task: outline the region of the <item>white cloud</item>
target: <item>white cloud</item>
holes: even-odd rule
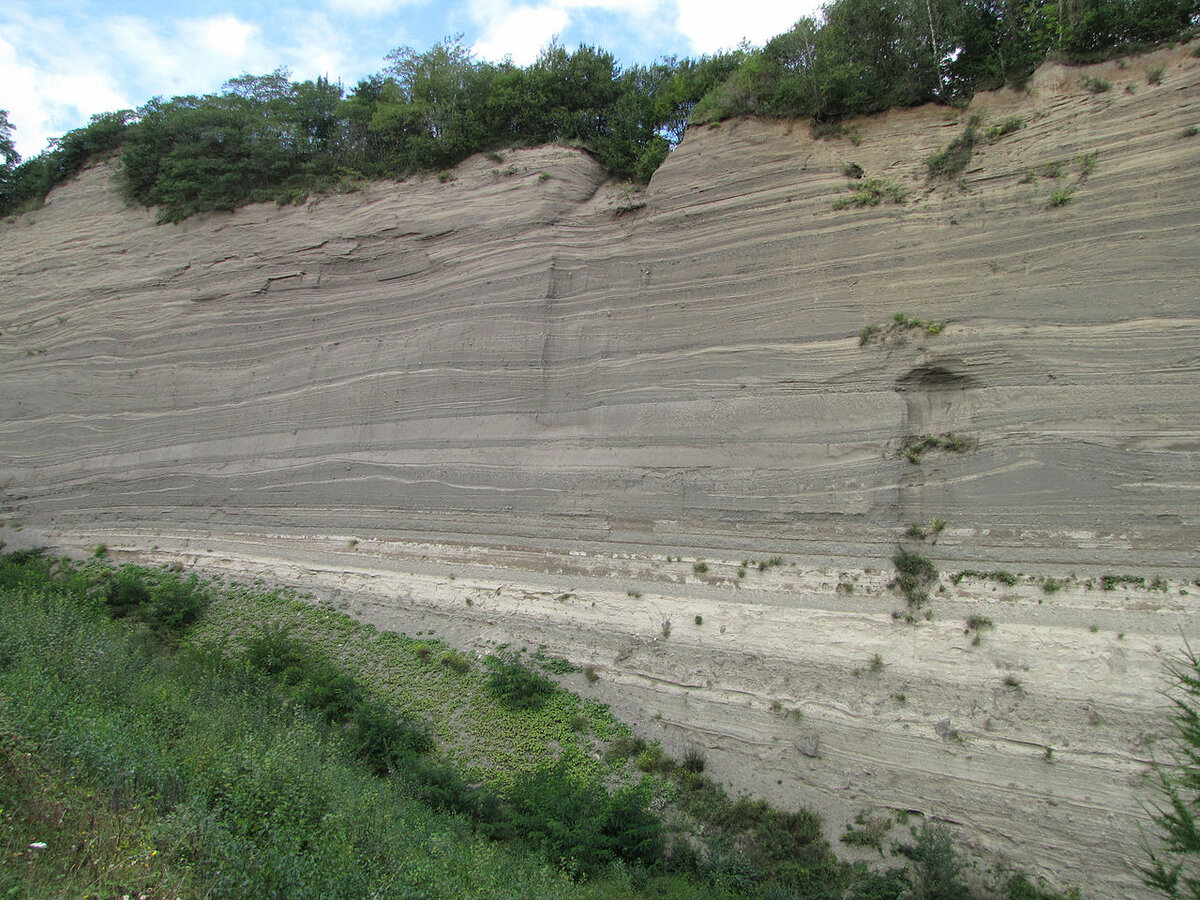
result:
[[[676,27],[688,40],[694,53],[710,53],[722,49],[734,49],[743,39],[759,46],[776,35],[789,30],[802,16],[819,14],[821,4],[815,0],[804,0],[800,2],[781,0],[742,0],[733,4],[719,0],[679,0]]]
[[[225,15],[202,20],[185,21],[182,25],[182,32],[195,34],[201,46],[209,52],[224,56],[230,59],[240,59],[246,55],[252,41],[260,36],[259,26],[242,21],[231,15]]]
[[[331,11],[358,17],[380,17],[393,13],[412,0],[328,0],[328,5]]]
[[[484,59],[497,61],[509,56],[516,65],[527,65],[536,60],[539,52],[553,37],[564,29],[569,20],[568,12],[560,6],[546,5],[535,7],[492,2],[486,4],[476,4],[475,17],[481,28],[481,36],[471,48],[475,55]]]

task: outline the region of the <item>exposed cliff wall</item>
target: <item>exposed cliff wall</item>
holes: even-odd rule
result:
[[[92,543],[243,571],[272,571],[340,596],[380,622],[426,621],[467,641],[527,639],[598,667],[600,695],[647,719],[659,712],[669,740],[705,742],[719,773],[782,800],[818,803],[837,823],[867,805],[911,808],[969,825],[967,836],[1104,897],[1134,892],[1142,783],[1153,735],[1161,653],[1195,628],[1200,515],[1200,136],[1200,61],[1183,48],[1090,71],[1115,83],[1111,92],[1089,93],[1076,70],[1043,68],[1028,94],[981,95],[957,120],[938,107],[893,112],[854,124],[855,139],[813,140],[806,126],[742,121],[691,132],[643,194],[624,194],[587,156],[565,148],[513,151],[501,164],[475,157],[450,179],[379,185],[297,208],[254,207],[165,227],[116,198],[103,165],[55,192],[45,208],[0,227],[0,454],[6,540],[82,547]],[[1051,595],[1025,577],[1015,587],[970,577],[934,596],[932,624],[895,624],[889,558],[902,541],[950,572],[970,568],[1079,579]],[[958,183],[927,182],[923,160],[953,139],[977,110],[992,124],[1020,116],[1025,127],[980,147]],[[850,162],[908,192],[906,203],[837,210]],[[1167,590],[1086,588],[1086,579],[1116,571],[1164,578]],[[938,334],[901,327],[860,340],[863,326],[888,324],[896,313],[945,324]],[[963,437],[963,451],[904,452],[927,435]],[[947,522],[936,544],[902,538],[909,523]],[[740,560],[778,554],[787,565],[738,577]],[[977,645],[962,627],[972,613],[995,621]],[[1048,209],[1051,193],[1071,186],[1070,203]]]

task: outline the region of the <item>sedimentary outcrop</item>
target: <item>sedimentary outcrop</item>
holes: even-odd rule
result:
[[[980,95],[966,112],[926,106],[856,121],[844,135],[818,141],[802,123],[740,121],[692,130],[643,193],[612,184],[588,155],[558,146],[469,159],[451,178],[382,183],[295,207],[260,206],[165,226],[121,203],[103,163],[53,193],[44,208],[0,225],[0,494],[7,541],[84,548],[103,540],[117,554],[290,579],[387,625],[421,621],[463,643],[525,639],[597,667],[595,692],[673,743],[706,745],[714,770],[736,786],[824,810],[833,833],[860,808],[909,809],[961,824],[969,841],[1099,897],[1134,895],[1145,778],[1159,725],[1162,657],[1196,630],[1200,489],[1200,63],[1185,47],[1102,68],[1114,89],[1092,94],[1074,69],[1044,67],[1026,92]],[[928,557],[943,573],[929,603],[913,609],[889,585],[898,547]],[[956,180],[929,180],[924,160],[961,134],[975,113],[982,134],[999,125]],[[873,178],[885,202],[834,208]]]

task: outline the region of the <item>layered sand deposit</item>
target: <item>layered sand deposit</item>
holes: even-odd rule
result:
[[[615,186],[585,153],[553,147],[469,159],[449,182],[419,178],[288,208],[259,206],[164,227],[119,200],[104,164],[52,193],[45,208],[0,226],[0,501],[9,545],[46,543],[83,552],[104,541],[116,556],[289,580],[387,627],[432,628],[465,646],[521,641],[596,667],[597,683],[578,683],[678,749],[699,744],[721,779],[785,804],[813,804],[827,815],[831,838],[861,809],[910,810],[962,825],[965,840],[1095,896],[1136,896],[1148,768],[1161,724],[1162,659],[1196,631],[1200,570],[1200,136],[1200,62],[1184,48],[1097,69],[1115,88],[1091,94],[1074,68],[1044,67],[1027,92],[980,95],[965,113],[927,106],[861,120],[843,137],[816,141],[803,123],[741,121],[692,130],[643,193]],[[976,111],[987,126],[1020,118],[1021,128],[981,144],[958,180],[928,181],[925,160],[960,134]],[[913,610],[890,588],[893,554],[902,546],[933,561],[943,577],[912,625],[892,617]],[[835,209],[852,192],[848,164],[906,195],[905,202]],[[1007,579],[947,576],[967,569],[1020,576]],[[1143,578],[1102,589],[1109,572]]]

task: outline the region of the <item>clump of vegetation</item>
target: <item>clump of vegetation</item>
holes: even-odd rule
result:
[[[1060,161],[1054,161],[1044,164],[1042,170],[1042,177],[1050,179],[1056,179],[1060,178],[1064,175],[1065,169],[1064,164]]]
[[[919,330],[930,336],[935,336],[941,333],[945,327],[945,323],[937,320],[925,320],[910,316],[903,312],[896,312],[887,326],[874,323],[864,325],[858,334],[860,346],[865,346],[877,340],[882,341],[893,335],[899,335],[912,330]]]
[[[709,568],[706,562],[702,561],[698,561],[693,564],[693,572],[698,575],[703,575],[709,572]]]
[[[893,826],[891,817],[880,814],[871,814],[864,809],[856,815],[853,823],[847,824],[846,828],[839,840],[849,846],[859,846],[872,848],[879,852],[881,857],[885,856],[884,840]]]
[[[843,166],[842,174],[849,179],[858,180],[863,178],[865,174],[863,167],[856,163],[850,162]]]
[[[445,650],[439,658],[440,663],[445,667],[461,675],[468,673],[473,667],[472,661],[466,654],[452,650]]]
[[[905,536],[919,540],[923,540],[930,539],[932,543],[936,544],[937,538],[946,527],[946,523],[941,518],[934,517],[927,526],[917,523],[910,523],[905,532]]]
[[[1014,116],[1005,119],[1001,122],[992,125],[988,128],[987,135],[989,141],[994,142],[1003,137],[1021,130],[1025,125],[1024,119],[1018,116]]]
[[[1045,594],[1050,595],[1055,593],[1063,589],[1069,583],[1069,579],[1061,579],[1053,577],[1048,577],[1041,581],[1041,588]]]
[[[950,142],[945,148],[927,159],[926,164],[930,179],[954,180],[960,176],[970,162],[980,135],[974,126],[968,125],[963,133]]]
[[[971,631],[980,632],[991,629],[995,626],[990,618],[979,615],[971,615],[965,620],[966,630]]]
[[[1137,576],[1125,574],[1107,574],[1101,577],[1101,588],[1105,591],[1111,591],[1120,586],[1145,587],[1145,578],[1142,576]]]
[[[1018,582],[1018,577],[1012,573],[1004,570],[996,570],[992,571],[972,569],[967,569],[950,576],[952,582],[957,585],[965,578],[973,578],[981,580],[991,580],[1009,586],[1015,586]]]
[[[558,689],[553,681],[527,667],[511,652],[485,656],[484,663],[490,674],[487,683],[489,691],[505,706],[513,710],[538,709]]]
[[[571,674],[578,671],[578,667],[573,664],[568,660],[564,658],[545,653],[543,649],[539,649],[531,656],[532,662],[545,672],[557,675]]]
[[[1154,843],[1145,845],[1149,860],[1141,869],[1144,883],[1167,898],[1200,898],[1200,658],[1186,643],[1181,654],[1168,664],[1169,687],[1166,694],[1172,705],[1171,731],[1156,766],[1157,801],[1149,808],[1156,832]]]
[[[939,435],[926,435],[907,439],[903,452],[908,461],[913,464],[919,464],[926,453],[934,450],[949,453],[964,453],[974,449],[975,445],[971,439],[962,435],[951,433],[946,433]]]
[[[1094,94],[1104,93],[1112,90],[1112,82],[1103,78],[1084,75],[1081,80],[1081,84],[1085,89]]]
[[[901,204],[905,202],[907,195],[903,188],[895,181],[878,178],[869,178],[850,186],[851,196],[836,199],[832,205],[834,210],[841,210],[853,207],[875,207],[884,203]]]
[[[937,569],[929,559],[919,554],[904,550],[901,550],[892,557],[897,574],[889,586],[904,595],[911,613],[925,606],[929,600],[929,589],[937,580]]]
[[[1160,65],[1151,68],[1146,72],[1147,83],[1151,85],[1160,85],[1165,73],[1165,67]]]
[[[751,564],[758,568],[760,573],[764,573],[773,568],[782,567],[784,564],[784,557],[776,555],[767,559],[751,561]]]

